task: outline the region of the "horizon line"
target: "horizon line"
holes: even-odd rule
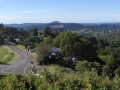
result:
[[[57,21],[60,23],[73,23],[86,24],[93,24],[97,23],[95,24],[104,23],[120,23],[120,22],[79,22],[81,23],[77,22],[61,22]],[[47,23],[45,24],[49,23],[53,23],[51,22],[29,22],[17,23],[4,23],[0,22],[3,24],[28,24],[26,23],[32,24],[30,23],[39,24],[44,24]],[[53,22],[54,22],[54,21],[53,20]]]

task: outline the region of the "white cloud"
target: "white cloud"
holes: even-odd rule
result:
[[[32,13],[36,13],[43,12],[54,11],[53,9],[43,9],[41,10],[32,10],[24,11],[12,12],[15,13],[23,14]],[[57,12],[56,10],[55,12]]]
[[[109,15],[102,15],[102,17],[109,17],[107,18],[116,17],[120,17],[120,14],[113,14]]]
[[[33,18],[29,16],[23,17],[25,16],[0,16],[0,22],[5,23],[18,23],[29,22],[33,20]]]
[[[110,15],[98,15],[84,16],[69,16],[65,15],[61,16],[62,15],[57,16],[59,15],[54,16],[50,15],[44,16],[45,15],[37,16],[33,16],[27,15],[23,16],[19,15],[21,16],[9,16],[5,15],[7,16],[2,16],[1,14],[0,18],[0,22],[5,23],[18,23],[33,22],[39,23],[42,22],[51,22],[57,20],[61,22],[102,22],[107,21],[105,22],[112,21],[119,21],[120,19],[120,15],[118,14],[114,14]],[[33,11],[27,11],[29,12],[25,12],[27,13],[31,13]],[[23,13],[25,13],[24,11]]]
[[[15,13],[19,13],[23,14],[28,13],[34,13],[36,11],[22,11],[18,12],[13,12]]]

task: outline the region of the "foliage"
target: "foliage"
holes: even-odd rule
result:
[[[55,46],[60,48],[62,50],[60,51],[63,56],[80,57],[79,58],[90,60],[94,58],[95,56],[96,58],[96,52],[94,48],[88,39],[83,36],[79,35],[76,33],[67,32],[63,32],[59,34],[54,40],[54,44]]]
[[[98,73],[102,71],[101,69],[101,65],[99,63],[95,62],[89,62],[85,60],[86,61],[80,61],[76,64],[75,69],[80,72],[83,73],[86,71],[92,71],[92,69],[96,70]]]
[[[44,63],[48,63],[50,61],[48,59],[50,54],[51,54],[50,48],[52,47],[52,38],[51,37],[47,37],[44,41],[39,44],[38,43],[37,50],[37,59],[36,57],[37,61],[38,62],[41,64]]]
[[[115,71],[116,74],[120,75],[120,67],[118,67]]]
[[[34,36],[30,37],[29,37],[25,39],[22,43],[25,47],[26,48],[31,47],[35,47],[35,44],[37,44],[41,42],[40,38],[38,37],[34,37],[36,36],[32,37]]]
[[[38,36],[38,30],[39,29],[35,28],[33,30],[33,36]]]
[[[10,36],[9,39],[10,42],[15,43],[15,41],[13,36]]]
[[[112,68],[116,68],[117,67],[118,59],[117,60],[116,56],[114,52],[111,52],[111,53],[108,60],[107,61],[107,65]]]
[[[3,39],[2,35],[0,35],[0,46],[4,44],[4,37]]]
[[[4,26],[1,22],[0,27],[0,34],[2,34],[4,29],[3,30]]]
[[[42,78],[33,76],[30,75],[26,76],[19,75],[9,74],[5,76],[0,76],[1,80],[0,81],[0,89],[5,90],[22,90],[20,89],[27,90],[118,90],[120,87],[120,76],[118,75],[117,75],[111,80],[106,76],[103,74],[100,76],[99,77],[95,71],[87,72],[89,71],[87,71],[82,74],[78,73],[77,73],[73,75],[66,75],[66,73],[60,73],[62,74],[55,73],[53,74],[45,70],[43,74],[42,72]]]
[[[51,29],[49,27],[45,27],[44,34],[47,35],[52,35]]]

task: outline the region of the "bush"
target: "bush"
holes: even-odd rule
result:
[[[43,55],[37,55],[36,60],[38,63],[38,64],[42,65],[50,63],[49,62],[49,58]]]
[[[100,73],[102,69],[101,70],[101,65],[99,63],[95,62],[91,62],[84,60],[86,61],[80,61],[76,64],[75,68],[77,71],[82,73],[86,71],[92,71],[90,70],[94,69],[98,72]]]
[[[120,67],[118,67],[115,71],[116,74],[120,75]]]
[[[10,74],[4,76],[0,76],[0,90],[119,90],[120,88],[120,76],[118,75],[117,75],[111,80],[106,76],[103,74],[100,76],[98,75],[96,71],[93,70],[89,72],[90,71],[86,71],[81,74],[75,74],[59,73],[61,74],[57,73],[53,74],[45,70],[43,74],[43,78],[38,77],[29,75],[25,76],[20,75]]]

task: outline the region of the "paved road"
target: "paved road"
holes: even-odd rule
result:
[[[16,61],[9,64],[3,64],[1,65],[0,63],[0,74],[5,74],[12,73],[26,75],[27,72],[30,67],[31,63],[30,65],[30,61],[34,60],[33,59],[33,57],[26,51],[21,50],[16,47],[8,42],[4,43],[8,45],[8,47],[9,47],[19,55],[18,61],[17,59]]]

